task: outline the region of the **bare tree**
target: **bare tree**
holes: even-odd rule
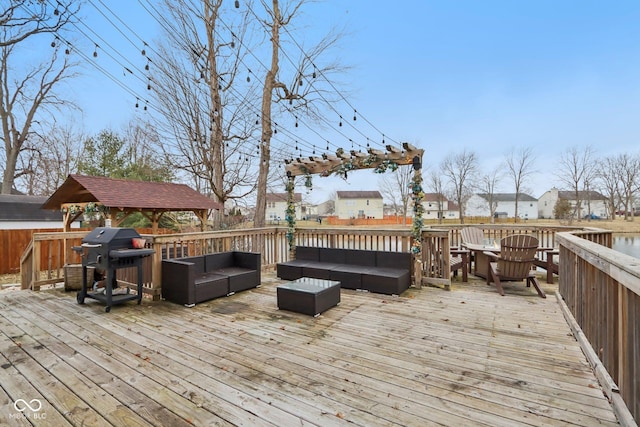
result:
[[[0,107],[1,137],[4,144],[4,167],[2,188],[0,194],[9,194],[14,186],[16,179],[34,172],[29,169],[30,161],[22,160],[23,167],[18,169],[18,161],[23,151],[29,148],[29,141],[35,137],[34,124],[55,110],[71,105],[58,96],[55,89],[65,80],[74,76],[71,72],[73,65],[69,59],[70,55],[61,55],[61,46],[52,41],[53,49],[43,54],[44,59],[42,63],[31,66],[25,66],[21,52],[22,47],[29,48],[26,43],[40,35],[59,31],[74,19],[78,9],[72,9],[75,1],[58,1],[55,9],[46,2],[22,1],[10,2],[0,13],[0,21],[2,25],[0,32]]]
[[[573,191],[576,204],[574,207],[574,216],[581,221],[582,201],[582,197],[585,193],[581,191],[586,187],[585,183],[592,175],[592,170],[594,163],[594,150],[590,145],[583,148],[571,147],[562,153],[557,175],[561,182]]]
[[[84,139],[83,133],[75,128],[70,124],[64,127],[54,126],[47,132],[36,136],[35,142],[29,149],[25,150],[26,155],[22,159],[25,163],[20,169],[33,171],[33,173],[24,175],[20,178],[28,194],[39,195],[50,195],[62,184],[69,174],[76,172],[82,151],[82,143]]]
[[[436,196],[437,210],[438,224],[442,223],[444,215],[444,202],[447,200],[445,194],[445,188],[442,171],[438,170],[434,170],[430,172],[426,181],[426,185]]]
[[[160,136],[157,131],[157,129],[148,122],[132,120],[127,124],[124,130],[123,138],[126,142],[126,152],[128,156],[126,175],[127,179],[142,180],[148,181],[165,182],[173,180],[175,176],[170,160],[166,156],[162,156],[156,149],[160,144]]]
[[[479,182],[478,189],[484,196],[488,206],[490,214],[490,219],[491,223],[495,223],[495,214],[497,209],[498,201],[495,196],[497,187],[501,178],[501,172],[497,169],[495,169],[490,172],[482,176]],[[517,206],[516,211],[517,213]]]
[[[265,75],[262,96],[261,112],[260,167],[257,185],[256,212],[254,222],[257,227],[263,226],[265,221],[267,181],[269,176],[271,157],[271,141],[274,132],[273,125],[273,104],[286,104],[285,110],[298,111],[302,114],[313,115],[316,111],[317,103],[327,102],[326,94],[321,96],[319,84],[310,84],[312,77],[319,74],[325,77],[339,68],[334,64],[322,66],[318,63],[320,57],[327,52],[329,48],[335,45],[340,35],[332,32],[325,37],[316,45],[310,49],[302,51],[300,56],[289,76],[288,83],[280,64],[280,50],[282,49],[281,30],[289,25],[306,3],[310,4],[311,0],[286,0],[281,7],[279,0],[261,0],[262,5],[268,17],[263,23],[270,31],[271,55],[270,66]]]
[[[608,201],[609,215],[611,219],[616,219],[616,213],[619,209],[621,202],[620,193],[621,195],[621,182],[620,171],[618,168],[615,157],[607,157],[598,161],[596,172],[596,185],[606,197]]]
[[[625,219],[629,221],[634,221],[634,195],[636,192],[640,183],[640,157],[637,155],[633,156],[625,153],[618,156],[616,160],[616,166],[620,173],[620,183],[622,202],[625,209]]]
[[[36,35],[51,33],[55,33],[67,25],[72,17],[78,12],[79,8],[78,3],[71,0],[57,0],[55,6],[44,1],[22,0],[13,0],[3,6],[0,10],[0,26],[3,30],[3,36],[0,40],[0,48],[18,44]]]
[[[464,213],[467,201],[473,190],[473,182],[478,169],[478,160],[475,152],[464,150],[461,153],[448,155],[441,164],[441,169],[452,191],[455,200],[459,208],[460,223],[464,223]]]
[[[406,225],[408,207],[411,200],[411,196],[412,192],[409,184],[411,183],[413,176],[413,169],[410,167],[400,167],[389,175],[383,176],[380,185],[380,191],[384,198],[391,202],[396,213],[400,212],[403,217],[402,225]]]
[[[248,145],[256,126],[252,119],[256,113],[250,111],[251,99],[255,97],[255,83],[244,84],[238,77],[240,65],[248,50],[245,37],[248,26],[248,13],[241,14],[233,10],[233,15],[227,14],[222,0],[203,0],[199,2],[184,0],[165,0],[165,9],[170,17],[171,27],[167,29],[167,43],[158,48],[162,61],[152,61],[153,76],[151,83],[162,118],[161,128],[164,133],[172,136],[172,143],[164,147],[167,158],[172,160],[174,167],[185,172],[192,178],[197,189],[222,203],[232,199],[243,198],[255,188],[256,175],[253,161],[255,150]],[[218,215],[216,225],[222,220]]]
[[[507,169],[510,176],[513,181],[515,192],[515,221],[518,222],[518,204],[520,195],[525,191],[524,186],[528,177],[535,173],[534,163],[535,159],[532,148],[528,147],[523,147],[517,150],[513,150],[507,155],[506,159]]]

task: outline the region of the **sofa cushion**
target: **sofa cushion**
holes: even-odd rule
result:
[[[377,261],[376,258],[376,251],[364,250],[345,250],[345,262],[348,264],[363,266],[375,266]]]
[[[346,249],[324,248],[320,248],[319,253],[319,261],[323,263],[344,264],[346,263]]]
[[[361,274],[366,267],[346,264],[340,264],[330,271],[330,280],[339,281],[341,288],[350,289],[362,289]]]
[[[376,266],[386,268],[407,269],[411,272],[412,259],[412,255],[409,253],[393,252],[381,251],[376,253]]]
[[[362,288],[370,292],[399,295],[409,287],[410,283],[410,275],[409,270],[397,268],[385,268],[375,267],[368,272],[364,272],[361,277],[362,283]]]
[[[209,274],[200,275],[194,280],[195,290],[195,302],[200,302],[215,298],[221,297],[227,295],[229,292],[229,278],[223,275],[213,274],[209,273]]]
[[[175,259],[182,262],[193,263],[194,265],[194,270],[193,270],[196,274],[200,274],[205,272],[205,261],[203,257],[201,256],[195,256],[191,257],[187,257]]]
[[[278,277],[285,280],[294,280],[302,277],[302,270],[303,266],[309,266],[313,265],[318,261],[300,260],[297,259],[295,260],[288,261],[276,264],[277,276]]]
[[[261,270],[261,254],[256,252],[247,252],[233,251],[233,262],[231,265],[245,268],[255,270]]]
[[[219,253],[209,254],[205,255],[205,267],[207,272],[213,272],[221,268],[225,267],[234,266],[234,258],[232,252],[223,252]]]
[[[304,260],[319,261],[319,248],[315,247],[299,246],[295,250],[295,254],[296,260]]]
[[[255,288],[260,282],[258,270],[249,269],[238,267],[228,267],[217,270],[220,274],[228,276],[229,280],[229,293],[237,292],[251,288]]]
[[[341,264],[335,263],[331,263],[320,262],[316,263],[310,263],[302,267],[302,277],[308,277],[322,279],[330,280],[330,273],[334,268]]]

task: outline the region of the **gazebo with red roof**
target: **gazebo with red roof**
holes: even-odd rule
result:
[[[157,182],[137,181],[71,174],[65,181],[49,198],[42,206],[43,209],[60,210],[65,211],[64,231],[68,231],[72,222],[83,213],[90,203],[101,205],[105,208],[103,214],[116,226],[132,213],[140,212],[152,222],[153,229],[157,230],[159,221],[164,213],[174,211],[193,211],[201,221],[201,225],[203,229],[211,209],[219,210],[223,208],[222,204],[203,195],[183,184]],[[124,212],[122,216],[117,215]]]

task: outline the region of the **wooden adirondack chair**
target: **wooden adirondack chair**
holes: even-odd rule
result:
[[[483,245],[484,241],[484,233],[482,229],[475,227],[463,227],[460,231],[461,244],[462,248],[466,248],[468,244],[478,246]],[[468,263],[467,270],[471,272],[471,263],[476,261],[475,251],[471,251],[468,258]],[[477,270],[477,264],[474,271],[475,273]]]
[[[463,245],[466,244],[482,245],[484,241],[484,233],[482,229],[475,227],[465,227],[460,230],[460,234],[461,240]]]
[[[540,297],[547,298],[544,292],[541,288],[533,270],[536,253],[538,249],[538,239],[533,236],[521,234],[508,236],[501,240],[500,253],[483,252],[489,258],[488,274],[486,280],[488,286],[493,280],[499,293],[504,296],[504,291],[501,283],[505,281],[509,282],[526,280],[527,287],[533,285]]]

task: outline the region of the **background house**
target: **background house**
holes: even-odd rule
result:
[[[366,218],[382,219],[384,216],[383,197],[379,191],[336,191],[335,213],[339,219]]]
[[[496,203],[495,216],[498,217],[515,218],[516,193],[495,193],[492,200]],[[472,216],[489,217],[491,213],[489,206],[489,198],[487,194],[473,194],[466,203],[465,216]],[[538,200],[530,195],[521,192],[518,197],[518,216],[522,219],[537,219],[539,214],[538,211]]]
[[[287,206],[287,193],[266,193],[266,200],[265,221],[285,221]],[[296,221],[302,219],[306,212],[303,212],[302,199],[301,193],[294,193],[295,217]]]
[[[12,195],[0,195],[0,229],[55,229],[64,227],[63,214],[61,211],[54,211],[42,209],[41,207],[47,199],[47,197],[20,195],[10,194]],[[72,223],[72,228],[79,228],[79,222]]]
[[[576,212],[576,217],[583,218],[590,214],[595,217],[602,218],[609,218],[608,201],[606,197],[596,191],[579,191],[578,196],[581,201],[581,205],[580,212]],[[559,190],[555,187],[546,192],[539,198],[538,203],[539,211],[538,216],[541,218],[554,218],[554,209],[558,200],[563,200],[567,201],[573,210],[577,204],[575,191],[571,191]]]
[[[428,219],[459,219],[459,210],[457,204],[447,199],[443,194],[437,193],[425,193],[422,203],[424,210],[423,218]],[[409,207],[411,213],[412,205],[412,201]]]
[[[328,200],[326,201],[321,203],[317,205],[317,214],[318,216],[322,216],[333,215],[335,212],[335,200]]]

